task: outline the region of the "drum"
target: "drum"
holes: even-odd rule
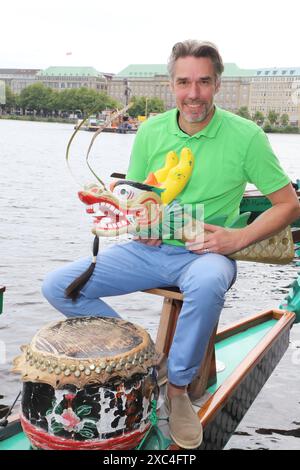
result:
[[[156,356],[154,345],[148,333],[140,327],[121,319],[98,317],[82,317],[69,319],[53,323],[42,328],[34,337],[30,345],[22,347],[22,353],[14,362],[14,371],[22,374],[23,386],[21,414],[21,422],[24,430],[34,448],[51,450],[112,449],[132,449],[136,447],[150,427],[150,417],[153,403],[157,399]]]

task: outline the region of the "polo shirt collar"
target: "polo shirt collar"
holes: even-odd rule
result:
[[[223,115],[222,114],[222,110],[215,105],[215,112],[211,120],[207,126],[197,133],[192,136],[190,136],[180,129],[177,119],[178,113],[178,108],[174,109],[170,116],[169,127],[169,132],[172,134],[180,136],[180,137],[199,138],[202,136],[209,138],[214,138],[219,130],[222,120]]]

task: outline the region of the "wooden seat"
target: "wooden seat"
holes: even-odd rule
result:
[[[183,300],[183,295],[177,287],[169,287],[167,288],[157,288],[144,291],[144,292],[164,297],[163,306],[158,329],[156,341],[156,349],[158,353],[168,356],[175,331],[178,317],[182,308]],[[207,387],[215,383],[217,379],[216,374],[215,343],[215,339],[217,330],[217,326],[216,326],[211,336],[206,352],[205,356],[192,383],[189,388],[189,392],[192,397],[196,399],[201,397],[205,391]]]

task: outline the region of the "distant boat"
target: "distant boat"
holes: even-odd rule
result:
[[[127,134],[132,134],[137,132],[138,126],[129,122],[128,120],[124,120],[118,125],[110,125],[104,128],[102,132],[116,133]],[[99,119],[95,116],[91,116],[79,129],[87,131],[95,132],[101,128],[105,125],[105,119]],[[75,130],[79,127],[83,120],[80,118],[75,126]]]

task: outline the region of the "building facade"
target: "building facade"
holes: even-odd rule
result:
[[[36,76],[40,69],[16,69],[6,68],[8,69],[2,68],[4,69],[0,69],[0,80],[4,81],[6,85],[7,85],[11,88],[12,92],[16,94],[20,94],[23,89],[32,84],[36,82]]]
[[[166,109],[169,109],[175,106],[174,98],[170,88],[166,65],[160,64],[136,64],[134,65],[130,65],[126,68],[111,78],[108,83],[108,94],[120,102],[125,102],[125,86],[129,87],[130,96],[140,97],[159,98],[163,101]]]
[[[13,92],[18,94],[26,87],[38,81],[55,90],[59,91],[84,87],[107,93],[119,102],[125,103],[126,99],[125,91],[129,88],[130,96],[142,97],[159,98],[163,101],[166,109],[170,109],[176,105],[170,87],[166,64],[134,64],[127,67],[116,75],[102,73],[91,67],[50,67],[44,70],[34,69],[0,69],[0,79],[10,86]],[[266,118],[271,110],[280,115],[286,114],[291,125],[300,127],[300,68],[248,69],[241,69],[235,64],[227,62],[222,78],[222,82],[220,90],[216,97],[216,103],[225,109],[234,112],[245,106],[252,116],[259,110]]]
[[[300,68],[277,68],[275,69],[262,69],[256,70],[254,75],[251,78],[250,97],[248,106],[251,115],[257,111],[261,111],[266,117],[270,111],[274,111],[280,115],[287,114],[291,125],[300,127]]]
[[[67,89],[77,89],[83,87],[100,91],[107,92],[107,83],[108,81],[104,74],[103,74],[92,67],[75,67],[70,66],[66,67],[50,67],[44,70],[39,71],[36,76],[36,80],[40,81],[46,86],[58,91],[61,91]]]
[[[216,97],[216,104],[225,109],[234,112],[245,106],[253,116],[259,110],[266,118],[270,111],[274,111],[280,115],[287,114],[291,125],[300,127],[300,68],[266,69],[240,69],[236,64],[228,63],[225,67],[220,90]],[[141,64],[130,65],[113,77],[108,83],[108,92],[111,96],[119,101],[124,102],[125,83],[130,89],[131,96],[159,97],[164,102],[166,110],[175,106],[175,101],[170,88],[166,65],[158,64],[147,65]]]

